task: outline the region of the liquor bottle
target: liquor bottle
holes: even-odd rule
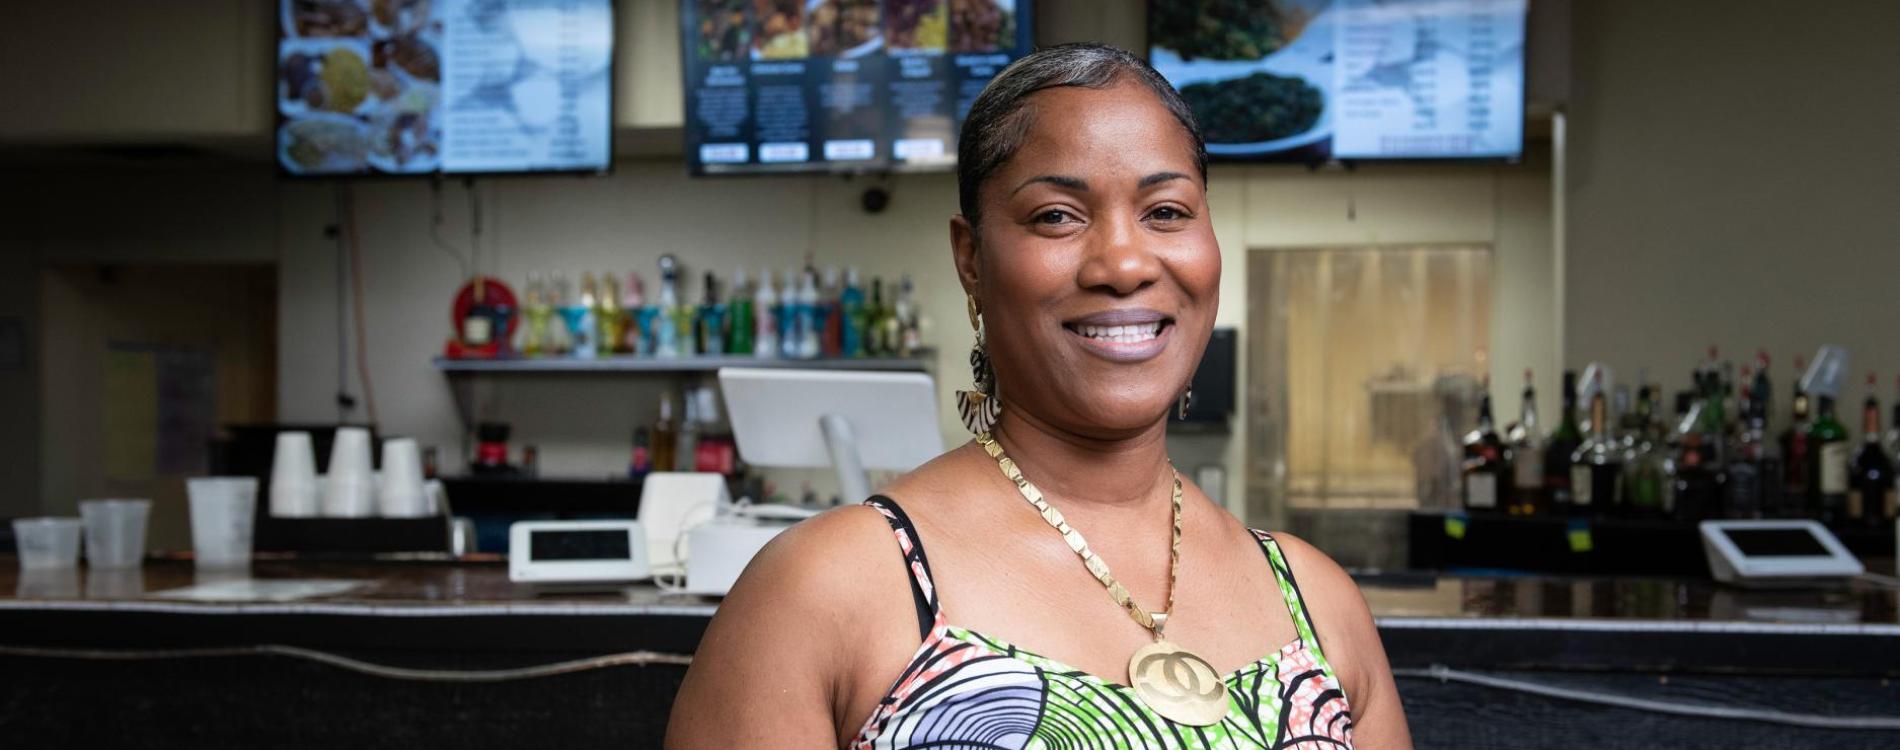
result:
[[[1800,377],[1803,370],[1802,357],[1796,356],[1794,360],[1796,374],[1791,402],[1792,422],[1781,434],[1778,441],[1783,459],[1782,506],[1773,513],[1779,517],[1802,518],[1811,517],[1814,504],[1809,495],[1808,471],[1813,458],[1808,436],[1812,426],[1810,418],[1810,400],[1801,385]]]
[[[1724,514],[1732,518],[1760,518],[1779,505],[1781,460],[1776,444],[1766,438],[1767,401],[1765,396],[1766,384],[1758,373],[1752,387],[1748,389],[1747,408],[1737,445],[1726,468]]]
[[[538,357],[552,353],[554,343],[550,337],[549,326],[553,313],[553,309],[548,297],[549,292],[544,275],[540,272],[531,272],[528,277],[522,310],[525,324],[522,328],[521,341],[517,348],[525,357]]]
[[[919,306],[917,302],[913,282],[909,274],[904,274],[901,278],[900,290],[894,311],[898,321],[898,355],[903,356],[912,356],[921,346],[921,326]]]
[[[1868,376],[1868,391],[1863,408],[1863,445],[1853,460],[1849,470],[1850,488],[1845,508],[1845,522],[1880,527],[1884,521],[1893,517],[1895,506],[1895,484],[1894,465],[1883,444],[1880,423],[1880,406],[1875,392],[1878,382],[1874,373]]]
[[[683,418],[679,420],[677,430],[675,434],[674,465],[676,471],[696,471],[699,438],[701,426],[697,399],[691,391],[682,392]]]
[[[609,272],[601,275],[602,286],[597,301],[595,313],[599,336],[598,341],[599,351],[604,354],[610,354],[623,350],[625,333],[625,320],[621,304],[621,296],[616,277]]]
[[[866,356],[886,356],[895,353],[886,348],[882,335],[884,319],[887,313],[884,305],[883,282],[881,278],[873,278],[871,299],[867,306],[866,315]]]
[[[1628,423],[1636,430],[1625,451],[1622,495],[1627,516],[1640,518],[1650,518],[1663,516],[1673,503],[1668,501],[1672,464],[1655,415],[1655,390],[1647,383],[1639,387],[1634,418]]]
[[[1591,433],[1571,455],[1571,514],[1576,515],[1609,514],[1618,506],[1618,494],[1622,466],[1621,455],[1615,440],[1607,400],[1600,387],[1592,397],[1590,415]]]
[[[779,299],[779,311],[777,315],[778,333],[781,357],[788,359],[798,359],[801,340],[798,329],[798,323],[801,318],[798,289],[802,275],[797,269],[788,269],[784,276],[784,283]]]
[[[572,338],[569,352],[571,356],[589,359],[597,356],[600,344],[597,319],[599,289],[592,272],[584,272],[581,278],[580,291],[577,299],[571,301],[562,311]]]
[[[800,286],[797,303],[798,311],[797,329],[799,335],[797,357],[803,359],[816,359],[823,353],[822,342],[821,300],[818,290],[818,275],[816,271],[808,269]]]
[[[1767,439],[1769,412],[1775,389],[1769,382],[1769,353],[1762,351],[1756,357],[1756,369],[1751,379],[1745,367],[1741,377],[1748,385],[1739,400],[1743,423],[1728,466],[1725,510],[1731,518],[1758,518],[1782,513],[1782,479],[1785,471],[1778,442]]]
[[[1889,456],[1900,463],[1900,394],[1897,394],[1892,404],[1892,415],[1885,438],[1885,446]],[[1900,377],[1896,377],[1896,383],[1900,385]]]
[[[652,352],[649,334],[651,324],[646,303],[643,281],[637,272],[630,272],[627,277],[627,283],[623,291],[622,308],[627,320],[622,345],[617,349],[636,356],[649,356]]]
[[[844,286],[839,295],[841,333],[840,338],[841,355],[847,357],[865,357],[865,297],[857,267],[848,267],[845,273]]]
[[[497,311],[495,306],[489,301],[484,277],[477,276],[472,282],[472,302],[460,323],[460,341],[463,346],[471,349],[488,347],[494,344],[497,333]]]
[[[698,353],[711,355],[723,353],[726,349],[725,332],[726,307],[719,302],[715,276],[710,270],[703,274],[704,285],[702,301],[695,314],[695,339]]]
[[[1513,504],[1509,498],[1513,477],[1506,455],[1506,448],[1494,428],[1493,415],[1487,380],[1481,399],[1477,426],[1464,440],[1463,462],[1461,468],[1463,506],[1468,510],[1486,512],[1509,508]]]
[[[675,313],[676,340],[680,355],[684,357],[690,357],[705,353],[701,347],[699,325],[701,317],[699,307],[690,301],[685,291],[686,282],[682,280],[679,297],[682,301]]]
[[[672,393],[662,393],[659,405],[659,414],[652,426],[650,437],[651,471],[660,472],[676,471],[676,459],[678,443],[679,425],[675,418]]]
[[[1849,448],[1847,431],[1835,416],[1835,398],[1822,392],[1816,399],[1817,410],[1808,433],[1808,442],[1811,450],[1809,472],[1809,494],[1814,516],[1829,525],[1842,523],[1846,520],[1848,481]]]
[[[754,294],[753,306],[756,317],[756,328],[753,353],[756,359],[772,359],[780,356],[779,331],[779,317],[780,309],[773,275],[769,268],[762,268],[757,289]]]
[[[715,392],[709,385],[695,391],[699,421],[699,435],[695,453],[694,470],[730,476],[734,473],[736,449],[730,429],[719,408]]]
[[[886,356],[900,356],[904,353],[902,347],[902,323],[903,315],[898,306],[898,300],[902,298],[899,292],[894,286],[891,300],[883,310],[883,316],[880,320],[877,335]]]
[[[1573,501],[1572,486],[1572,455],[1582,443],[1582,436],[1576,420],[1576,372],[1566,370],[1563,374],[1562,408],[1559,415],[1559,424],[1545,447],[1544,460],[1544,498],[1550,512],[1561,514],[1569,513]]]
[[[1697,522],[1710,518],[1719,502],[1719,491],[1714,470],[1708,457],[1710,453],[1703,444],[1707,436],[1699,430],[1691,429],[1681,434],[1682,442],[1675,463],[1673,516],[1680,521]]]
[[[822,284],[819,290],[820,302],[818,306],[818,325],[821,332],[820,347],[822,356],[832,358],[843,356],[842,337],[843,320],[842,309],[842,284],[838,269],[834,266],[827,266],[824,272]]]
[[[677,358],[683,355],[678,326],[679,306],[678,278],[679,270],[676,258],[671,253],[659,257],[660,285],[657,297],[653,322],[654,356],[664,358]],[[656,428],[656,455],[658,452],[658,437]],[[666,469],[655,470],[671,471],[669,462]],[[657,457],[654,465],[661,466]]]
[[[636,427],[633,433],[631,453],[629,464],[629,477],[637,480],[643,478],[653,470],[652,455],[650,449],[651,444],[648,427]]]
[[[756,329],[752,301],[745,270],[742,266],[736,269],[727,307],[729,322],[725,353],[747,357],[753,353],[753,339]]]
[[[1543,492],[1543,440],[1536,409],[1533,371],[1527,367],[1525,371],[1525,384],[1521,396],[1520,419],[1507,430],[1507,439],[1509,447],[1508,460],[1512,468],[1512,500],[1507,509],[1512,515],[1530,515],[1538,512]]]

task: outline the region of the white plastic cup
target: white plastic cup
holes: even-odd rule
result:
[[[292,431],[277,434],[269,487],[270,514],[279,517],[313,517],[318,515],[318,499],[320,493],[310,432]]]
[[[429,498],[425,488],[419,448],[415,440],[410,438],[398,438],[384,441],[382,449],[382,462],[377,493],[377,504],[381,515],[391,517],[421,517],[429,515]]]
[[[207,477],[187,479],[193,545],[196,563],[201,568],[239,568],[248,566],[251,559],[256,503],[257,481],[251,477]]]
[[[18,518],[12,522],[20,567],[24,570],[54,570],[76,568],[79,555],[82,523],[79,518],[63,517]]]
[[[363,428],[342,427],[337,429],[323,487],[321,514],[328,517],[369,517],[375,513],[375,483],[371,461],[369,433]]]
[[[142,564],[145,552],[147,528],[151,501],[142,499],[103,499],[82,501],[79,505],[84,528],[86,561],[89,567],[99,569],[137,568]]]

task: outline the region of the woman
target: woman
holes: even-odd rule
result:
[[[1323,554],[1290,536],[1253,533],[1174,472],[1166,453],[1166,419],[1184,400],[1218,308],[1220,257],[1207,210],[1204,145],[1189,112],[1169,84],[1136,57],[1099,45],[1068,45],[1035,52],[1002,72],[974,102],[959,143],[960,215],[950,222],[953,255],[977,331],[977,392],[958,394],[977,438],[896,481],[865,505],[826,513],[784,533],[758,556],[714,617],[678,696],[668,734],[670,747],[1351,747],[1409,747],[1403,713],[1372,618],[1349,577]]]

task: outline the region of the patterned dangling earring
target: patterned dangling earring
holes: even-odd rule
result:
[[[970,323],[975,333],[975,341],[970,357],[973,376],[973,389],[956,391],[959,414],[966,428],[975,435],[987,434],[994,426],[1000,415],[1001,403],[995,383],[994,374],[987,352],[982,318],[974,296],[970,295],[966,299]]]
[[[1178,401],[1177,415],[1180,420],[1185,421],[1192,401],[1192,386],[1190,384],[1180,397]]]

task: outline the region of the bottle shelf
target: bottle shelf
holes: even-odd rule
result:
[[[587,359],[567,357],[486,359],[455,359],[438,356],[433,359],[434,368],[445,373],[648,373],[657,374],[713,372],[728,367],[906,372],[925,372],[935,352],[925,348],[908,357],[831,358],[819,359],[762,359],[740,355],[707,355],[673,358],[610,356]]]

